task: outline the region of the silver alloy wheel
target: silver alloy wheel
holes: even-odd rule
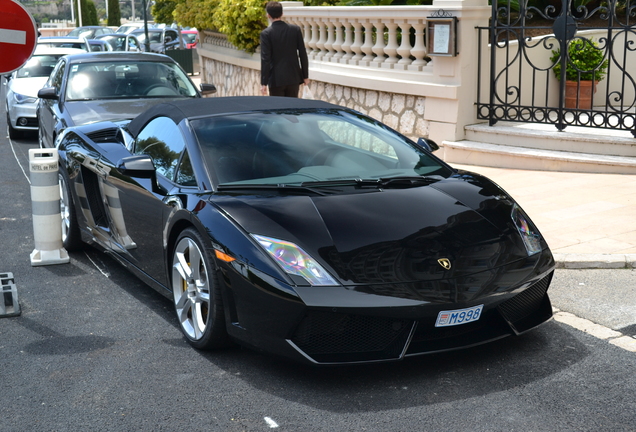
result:
[[[64,179],[62,175],[59,175],[59,181],[58,181],[60,193],[60,209],[61,215],[62,237],[62,241],[65,242],[68,236],[70,229],[71,219],[70,198],[68,192],[68,188]]]
[[[208,324],[210,308],[210,283],[206,263],[202,252],[194,240],[188,237],[183,237],[176,246],[173,260],[172,277],[173,297],[178,319],[183,330],[189,338],[196,341],[203,337]]]

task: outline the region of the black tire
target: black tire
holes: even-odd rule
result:
[[[175,310],[180,327],[189,344],[198,349],[215,349],[227,346],[229,341],[225,321],[222,299],[213,259],[209,253],[200,234],[191,227],[181,232],[175,244],[171,262],[172,266],[171,281]]]
[[[7,122],[9,134],[9,138],[12,139],[19,139],[23,138],[24,135],[22,130],[19,130],[12,127],[10,119],[8,112],[8,107],[7,109]]]
[[[81,236],[77,219],[76,212],[71,193],[69,184],[65,176],[61,172],[58,175],[58,180],[60,191],[60,206],[62,229],[62,240],[64,248],[68,251],[73,251],[82,249],[84,244],[81,240]]]

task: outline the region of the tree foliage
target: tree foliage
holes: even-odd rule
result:
[[[108,14],[107,25],[112,26],[119,27],[121,24],[121,11],[119,5],[119,0],[108,0]]]
[[[155,2],[151,9],[151,12],[155,22],[157,23],[172,24],[175,20],[174,12],[177,4],[177,0],[160,0]]]
[[[99,20],[97,16],[97,10],[95,4],[92,0],[80,0],[81,16],[82,19],[81,24],[82,26],[95,25],[100,25]],[[80,27],[80,14],[77,13],[77,4],[75,1],[73,6],[75,10],[76,15],[76,26]]]
[[[216,29],[213,22],[213,16],[220,0],[178,0],[175,10],[175,18],[178,23],[183,26],[195,27],[201,29]]]

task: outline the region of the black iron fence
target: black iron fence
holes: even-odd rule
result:
[[[479,81],[477,98],[478,118],[488,120],[491,126],[500,121],[507,121],[554,124],[561,131],[568,125],[628,130],[636,137],[636,6],[628,0],[520,0],[503,0],[493,5],[490,27],[479,27],[480,48],[486,46],[484,38],[488,38],[489,52],[480,52]]]

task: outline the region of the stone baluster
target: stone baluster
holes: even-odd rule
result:
[[[331,60],[335,53],[333,45],[335,38],[335,30],[334,32],[335,25],[331,19],[327,19],[326,23],[326,27],[327,39],[324,45],[325,53],[323,57],[323,61],[331,61]]]
[[[397,51],[397,52],[401,57],[396,66],[401,66],[400,69],[406,70],[407,66],[411,64],[412,60],[410,59],[411,49],[410,38],[410,34],[411,24],[405,21],[405,22],[399,24],[401,31],[401,43]]]
[[[351,23],[348,19],[344,19],[344,26],[343,24],[344,29],[345,39],[341,46],[343,53],[342,57],[340,59],[340,63],[349,63],[354,54],[352,49],[353,41],[353,28]]]
[[[324,18],[317,20],[318,27],[319,33],[319,39],[316,45],[319,52],[316,57],[316,60],[322,60],[325,54],[325,44],[327,39],[325,21],[324,23]]]
[[[427,65],[427,61],[423,59],[426,56],[427,52],[424,41],[424,30],[426,23],[419,20],[412,26],[415,28],[415,43],[411,51],[411,55],[416,59],[412,62],[411,66],[415,66],[417,70],[421,70],[422,67]]]
[[[385,52],[384,50],[386,45],[384,37],[385,24],[381,21],[375,22],[376,32],[376,42],[372,49],[376,56],[372,63],[379,68],[385,59]]]
[[[344,42],[343,36],[343,32],[344,28],[339,19],[335,24],[335,39],[332,45],[332,48],[334,52],[333,56],[331,58],[331,62],[339,62],[341,58],[342,58],[344,54],[344,50],[342,46]]]
[[[316,57],[317,51],[317,44],[319,39],[318,28],[317,23],[315,19],[308,19],[311,30],[311,36],[309,41],[307,44],[311,50],[308,54],[308,57],[312,58],[312,59]]]
[[[352,20],[352,25],[354,28],[354,41],[351,46],[351,50],[355,53],[348,63],[352,64],[357,65],[359,61],[363,58],[362,52],[363,38],[362,23],[357,20]]]
[[[312,36],[311,31],[311,24],[309,20],[305,17],[304,16],[301,22],[301,26],[303,31],[303,39],[308,53],[308,55],[311,50],[309,46],[310,41]]]
[[[399,61],[397,53],[399,46],[397,42],[397,32],[398,24],[391,20],[385,23],[388,30],[388,42],[384,49],[384,53],[388,56],[383,62],[382,66],[390,68]]]
[[[366,55],[359,61],[358,65],[369,66],[374,59],[373,52],[373,30],[374,26],[372,22],[368,19],[363,21],[364,33],[364,43],[361,47],[362,52]]]

